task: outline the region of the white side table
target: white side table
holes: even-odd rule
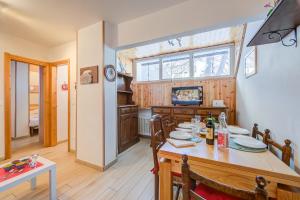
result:
[[[24,173],[12,178],[2,182],[0,182],[0,192],[4,191],[10,188],[20,184],[24,182],[29,181],[31,182],[31,189],[34,190],[36,186],[36,177],[41,174],[49,171],[49,186],[50,186],[49,190],[49,194],[50,200],[56,200],[57,195],[56,192],[56,163],[44,158],[40,157],[39,157],[37,161],[43,164],[43,165],[39,167],[28,172]],[[2,165],[3,166],[6,164]]]

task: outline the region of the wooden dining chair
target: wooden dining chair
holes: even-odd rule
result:
[[[255,123],[252,130],[252,137],[258,139],[259,139],[259,136],[261,136],[264,143],[265,143],[271,151],[274,147],[277,149],[281,151],[281,160],[286,164],[289,166],[290,166],[290,160],[292,156],[292,154],[291,141],[288,139],[284,140],[284,143],[286,144],[282,145],[278,144],[278,143],[271,139],[270,131],[271,130],[267,129],[263,132],[259,131],[258,129],[258,125],[259,124]]]
[[[153,115],[151,119],[150,118],[151,136],[151,144],[153,156],[154,166],[155,167],[151,170],[155,177],[155,183],[154,181],[155,191],[155,200],[159,200],[159,161],[158,156],[157,154],[160,148],[165,144],[166,140],[164,129],[168,127],[170,125],[166,124],[162,124],[164,123],[161,116],[159,115]],[[172,174],[174,178],[173,185],[177,187],[176,195],[176,199],[178,199],[180,191],[182,187],[182,183],[181,174],[174,174],[176,173]]]
[[[162,128],[164,132],[165,138],[170,138],[170,133],[175,130],[176,127],[176,123],[174,122],[168,118],[163,118],[162,116]]]
[[[265,189],[267,182],[263,177],[257,176],[255,181],[257,185],[254,191],[248,191],[235,188],[216,182],[208,178],[202,176],[196,173],[191,170],[188,164],[188,156],[184,154],[182,158],[183,162],[182,164],[183,192],[183,200],[191,200],[189,199],[198,200],[213,200],[217,199],[228,200],[236,200],[240,199],[247,200],[267,200],[268,198],[267,192]]]

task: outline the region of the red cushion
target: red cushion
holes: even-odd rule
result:
[[[153,168],[150,170],[152,173],[153,174],[158,174],[158,169]]]
[[[194,191],[199,195],[207,200],[239,200],[239,198],[233,197],[225,193],[221,192],[209,187],[202,184],[199,184],[195,189]]]
[[[174,172],[172,172],[172,176],[181,177],[182,177],[182,174]]]

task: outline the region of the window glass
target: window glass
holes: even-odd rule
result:
[[[183,55],[168,57],[162,59],[162,79],[173,79],[186,78],[190,77],[190,57],[188,53],[187,55]]]
[[[137,81],[150,81],[159,80],[159,60],[157,59],[153,59],[155,60],[150,60],[141,62],[137,62],[136,65],[136,73]]]
[[[194,64],[194,77],[218,76],[223,76],[230,75],[230,48],[223,48],[225,49],[212,50],[214,51],[198,52],[193,54]]]
[[[178,79],[199,78],[215,76],[227,76],[231,75],[231,48],[233,47],[228,46],[226,47],[220,47],[209,50],[201,49],[197,51],[188,51],[184,54],[170,55],[161,56],[151,59],[144,60],[140,60],[136,62],[136,81],[153,81],[173,79]]]

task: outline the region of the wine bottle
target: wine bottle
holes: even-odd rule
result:
[[[207,117],[206,129],[207,127],[206,142],[209,145],[214,145],[214,125],[211,114],[210,112],[209,117],[208,119]]]

